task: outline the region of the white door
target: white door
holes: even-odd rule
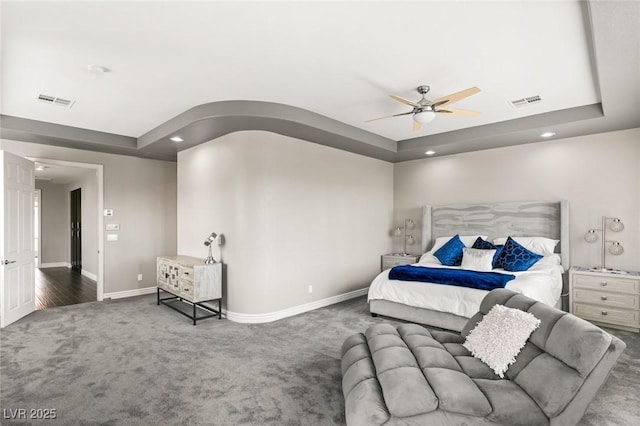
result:
[[[35,188],[34,165],[31,161],[7,152],[0,150],[0,181],[2,188],[0,195],[0,327],[4,327],[27,315],[35,310],[35,277],[34,272],[35,264],[35,253],[33,247],[33,200]]]

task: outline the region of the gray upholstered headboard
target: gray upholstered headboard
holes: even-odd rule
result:
[[[430,248],[437,237],[456,235],[487,235],[490,241],[497,237],[515,236],[538,236],[561,240],[556,250],[560,255],[565,269],[570,268],[569,253],[569,217],[568,204],[566,200],[550,202],[523,202],[468,204],[458,204],[435,206],[424,205],[422,223],[422,251],[426,252]]]

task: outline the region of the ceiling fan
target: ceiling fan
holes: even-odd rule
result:
[[[474,87],[430,101],[424,96],[430,91],[430,86],[426,85],[422,85],[416,88],[418,93],[422,95],[422,98],[416,102],[394,95],[390,95],[394,100],[413,107],[413,110],[409,112],[396,114],[377,118],[365,121],[369,122],[387,118],[408,115],[413,115],[414,124],[412,130],[416,131],[420,129],[422,125],[430,122],[435,118],[436,113],[440,113],[461,116],[477,116],[481,114],[475,111],[447,108],[441,108],[480,92],[480,88]]]

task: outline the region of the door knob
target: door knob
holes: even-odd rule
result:
[[[11,263],[16,263],[16,261],[3,260],[2,263],[4,265],[13,264]]]

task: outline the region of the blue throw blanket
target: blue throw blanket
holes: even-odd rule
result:
[[[409,265],[400,265],[392,268],[389,273],[389,279],[394,280],[411,281],[415,281],[458,286],[473,288],[484,290],[491,290],[497,288],[504,288],[509,281],[515,279],[515,276],[511,274],[504,274],[493,272],[487,272],[458,269],[434,268]]]

